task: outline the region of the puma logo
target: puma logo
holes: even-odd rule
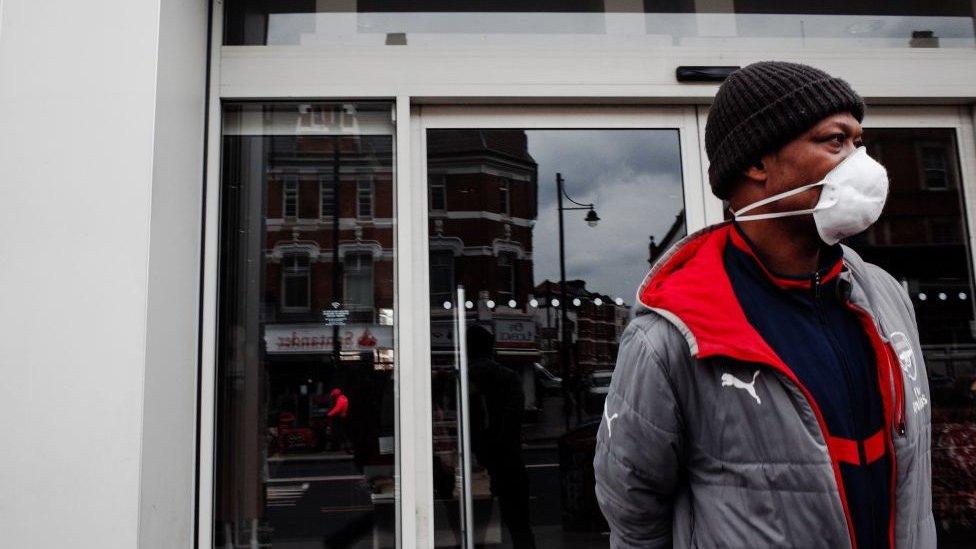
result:
[[[604,410],[603,414],[606,421],[607,426],[608,430],[608,439],[612,439],[612,421],[618,417],[620,413],[615,413],[611,416],[609,416],[606,407],[606,401],[604,404]]]
[[[756,391],[754,385],[757,378],[761,370],[756,370],[752,378],[752,381],[747,383],[737,378],[728,372],[721,375],[721,386],[731,386],[738,389],[742,389],[748,392],[750,396],[756,400],[757,404],[761,404],[761,400]]]

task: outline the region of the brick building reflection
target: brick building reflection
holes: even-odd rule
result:
[[[221,344],[217,455],[217,539],[286,540],[299,534],[289,521],[297,502],[320,501],[324,519],[314,527],[340,535],[358,537],[362,526],[342,511],[328,511],[344,493],[362,504],[363,513],[384,524],[393,524],[395,418],[393,368],[393,135],[388,106],[382,104],[276,105],[245,105],[226,109],[222,175]],[[366,479],[348,491],[323,490],[319,484],[296,491],[278,478],[297,458],[310,470],[325,474],[335,462]],[[349,311],[342,325],[334,329],[324,323],[323,310]],[[339,399],[337,389],[348,406],[346,418],[326,418]]]
[[[970,295],[971,276],[969,256],[955,143],[952,130],[926,129],[872,129],[865,132],[865,143],[870,154],[886,166],[890,175],[890,193],[881,219],[867,231],[849,242],[866,260],[882,267],[904,284],[913,300],[918,317],[921,340],[927,345],[957,345],[973,343],[973,301]]]
[[[360,401],[373,406],[392,396],[394,267],[392,137],[387,135],[269,136],[266,194],[265,278],[262,317],[272,414],[293,413],[296,425],[309,427],[316,436],[276,445],[279,451],[323,449],[324,415],[330,407],[330,391],[339,387],[353,404],[349,432],[355,433],[356,460],[371,464],[383,453],[392,464],[393,418],[355,412]],[[348,311],[342,326],[332,327],[323,322],[324,310]],[[375,408],[392,410],[392,404]]]
[[[577,374],[582,377],[596,370],[612,370],[615,362],[617,340],[629,316],[629,307],[609,297],[586,289],[584,280],[568,281],[572,342],[567,372],[561,371],[558,313],[551,300],[560,298],[558,281],[534,282],[533,232],[538,215],[538,165],[529,152],[525,130],[436,130],[428,133],[428,152],[430,287],[433,367],[448,370],[453,367],[452,311],[455,288],[460,284],[465,287],[471,308],[465,308],[467,320],[493,326],[496,337],[495,353],[499,361],[523,375],[527,411],[533,411],[540,405],[536,378],[542,370],[565,379]]]
[[[976,349],[970,250],[955,138],[953,129],[867,129],[864,138],[869,154],[887,167],[890,180],[889,196],[881,219],[867,231],[847,242],[868,261],[881,266],[901,282],[908,292],[915,312],[929,380],[930,395],[917,396],[908,402],[908,414],[931,404],[932,429],[933,507],[937,523],[945,536],[976,529],[976,477],[972,474],[976,461]]]

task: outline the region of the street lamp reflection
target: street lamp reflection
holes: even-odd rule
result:
[[[590,227],[596,227],[600,219],[594,210],[590,209],[586,216],[585,220]]]
[[[557,173],[556,177],[559,236],[560,294],[563,305],[560,309],[560,350],[559,355],[561,376],[568,381],[568,387],[564,385],[564,398],[576,408],[577,424],[582,421],[582,410],[581,403],[582,391],[581,378],[578,364],[571,370],[569,358],[571,334],[569,330],[567,308],[568,298],[567,291],[565,265],[565,247],[563,221],[563,212],[567,210],[587,210],[585,221],[589,227],[596,227],[600,219],[596,212],[592,203],[584,204],[574,200],[564,191],[564,181],[561,173]],[[569,405],[566,409],[565,420],[567,431],[569,427]],[[563,206],[564,198],[576,206]],[[559,306],[558,300],[553,299],[552,303],[555,308]],[[579,305],[575,299],[574,304]]]

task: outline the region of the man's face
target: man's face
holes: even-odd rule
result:
[[[776,151],[763,156],[761,167],[750,167],[747,171],[750,181],[746,181],[739,190],[747,196],[734,197],[739,207],[768,196],[779,194],[820,180],[862,143],[862,126],[852,114],[845,112],[826,117],[804,133]],[[818,186],[793,196],[784,198],[750,212],[755,213],[791,211],[809,209],[816,205],[822,188]],[[812,218],[804,218],[807,223],[812,223]]]

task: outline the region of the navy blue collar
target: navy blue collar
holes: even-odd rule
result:
[[[767,278],[777,286],[783,289],[811,289],[813,281],[819,278],[822,285],[837,278],[844,266],[843,259],[843,250],[840,244],[831,245],[823,244],[819,258],[820,267],[815,271],[805,275],[791,275],[779,273],[766,266],[761,259],[756,246],[742,229],[739,223],[733,220],[729,241],[732,246],[752,258]]]

